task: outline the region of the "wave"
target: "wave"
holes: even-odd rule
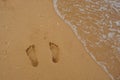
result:
[[[102,67],[105,72],[110,76],[112,80],[120,80],[120,14],[120,1],[118,0],[53,0],[55,10],[58,15],[70,26],[77,37],[83,45],[87,53],[89,53],[89,54],[98,65]]]

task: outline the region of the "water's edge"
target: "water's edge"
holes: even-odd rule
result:
[[[108,72],[107,68],[98,61],[96,59],[94,55],[85,47],[87,45],[83,42],[85,41],[82,41],[80,35],[78,34],[77,27],[76,26],[71,24],[69,21],[63,19],[65,18],[62,16],[57,8],[57,4],[56,6],[57,2],[57,0],[53,0],[53,4],[55,11],[60,18],[67,24],[71,27],[72,31],[76,34],[75,35],[80,41],[83,45],[85,50],[86,50],[86,51],[92,58],[101,68],[102,66],[102,68],[109,76],[112,80],[115,80],[112,75]]]

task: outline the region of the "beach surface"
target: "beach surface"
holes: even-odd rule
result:
[[[0,80],[111,80],[107,73],[97,64],[85,50],[82,44],[77,38],[69,26],[62,21],[62,20],[56,13],[53,6],[53,1],[51,0],[0,0]]]

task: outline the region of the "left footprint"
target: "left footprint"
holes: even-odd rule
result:
[[[39,62],[38,61],[35,51],[35,45],[30,45],[26,50],[27,56],[29,57],[29,61],[30,60],[33,67],[37,67]]]

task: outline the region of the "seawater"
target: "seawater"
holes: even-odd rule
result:
[[[120,0],[53,0],[55,10],[58,15],[70,26],[77,37],[83,45],[85,49],[91,57],[95,60],[98,65],[102,67],[105,72],[110,76],[112,80],[120,80]]]

